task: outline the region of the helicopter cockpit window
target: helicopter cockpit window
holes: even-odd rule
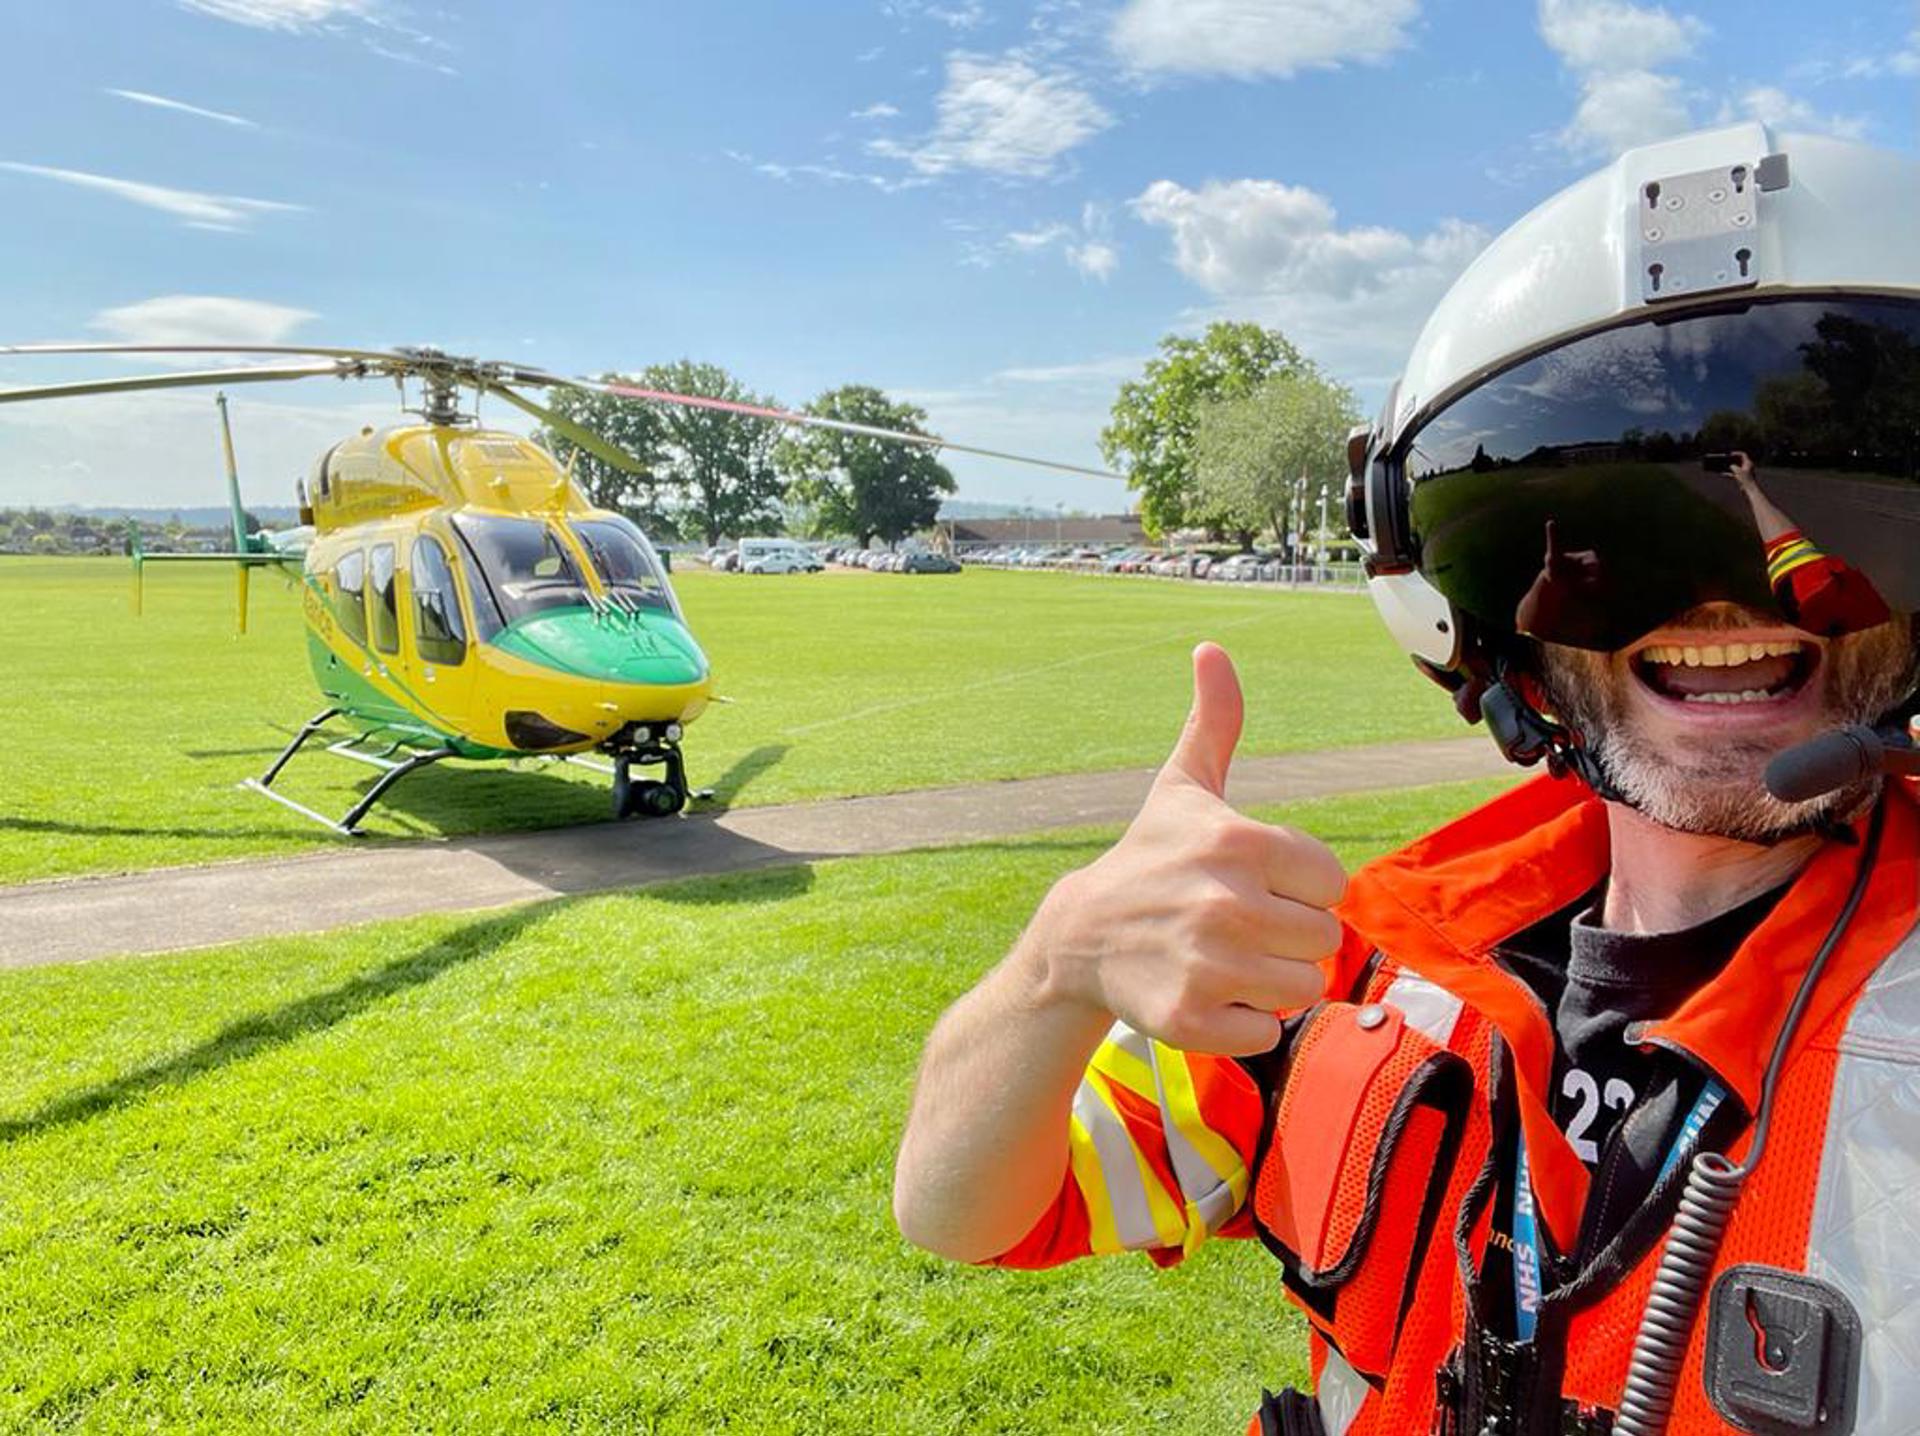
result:
[[[585,584],[566,548],[548,525],[537,520],[465,513],[454,515],[454,525],[473,557],[479,574],[507,625],[551,608],[588,606],[590,598]]]
[[[647,607],[673,612],[673,603],[668,586],[638,529],[625,519],[617,518],[573,520],[571,525],[609,593]]]
[[[366,571],[365,554],[356,548],[342,555],[334,569],[334,613],[339,626],[356,642],[364,644],[368,638],[364,596]]]
[[[369,607],[370,626],[373,645],[383,653],[399,652],[399,633],[397,603],[395,546],[389,542],[372,546],[368,557],[372,592]]]
[[[466,652],[465,629],[455,580],[444,550],[436,539],[424,536],[415,541],[410,557],[410,584],[412,593],[415,646],[422,660],[451,667],[463,661]]]

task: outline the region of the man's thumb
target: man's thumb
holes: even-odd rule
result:
[[[1243,697],[1232,661],[1222,647],[1204,642],[1192,652],[1194,697],[1184,729],[1163,772],[1183,777],[1224,798],[1228,770],[1243,724]]]

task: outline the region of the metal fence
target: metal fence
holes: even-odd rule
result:
[[[1060,572],[1119,578],[1156,578],[1165,581],[1239,583],[1293,589],[1360,590],[1366,585],[1360,563],[1353,561],[1320,561],[1288,562],[1277,559],[1255,560],[1232,555],[1216,561],[1211,555],[1181,554],[1145,555],[1074,555],[1042,551],[1008,550],[998,545],[957,545],[956,556],[966,566]]]

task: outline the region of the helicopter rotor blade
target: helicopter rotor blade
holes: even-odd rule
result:
[[[358,372],[354,365],[337,360],[324,363],[246,367],[140,376],[5,389],[0,387],[0,404],[58,398],[235,383],[274,382],[313,377],[355,377]]]
[[[137,344],[94,342],[53,342],[0,346],[0,356],[83,354],[249,354],[323,357],[393,362],[408,357],[393,351],[319,346],[233,344]]]
[[[949,450],[1091,477],[1124,481],[1121,475],[1099,469],[957,442],[935,435],[907,432],[725,399],[677,393],[614,382],[567,378],[517,368],[511,373],[518,382],[547,387],[570,387],[648,402],[734,413],[794,427],[817,428],[936,450]]]
[[[642,477],[649,477],[652,471],[634,457],[601,437],[590,429],[576,423],[503,385],[488,383],[481,386],[485,392],[496,395],[540,421],[569,442],[621,470]]]

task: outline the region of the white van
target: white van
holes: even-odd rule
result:
[[[745,538],[738,541],[739,567],[741,572],[774,574],[817,571],[824,567],[816,557],[791,539],[781,538]]]

